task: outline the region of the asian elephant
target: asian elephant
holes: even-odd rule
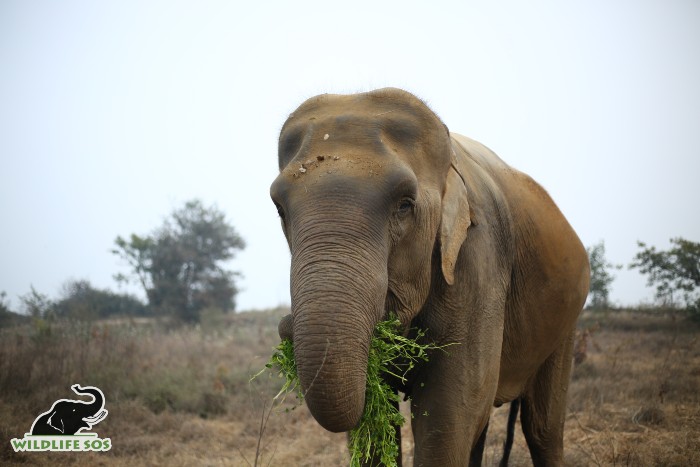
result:
[[[100,389],[92,386],[82,387],[76,384],[71,387],[76,394],[90,395],[94,398],[92,402],[64,399],[56,401],[48,411],[43,413],[36,418],[31,429],[31,435],[74,435],[84,429],[91,429],[92,425],[96,424],[106,417],[108,411],[103,409],[104,405],[104,395]]]
[[[279,174],[270,189],[291,254],[291,313],[279,325],[280,336],[292,338],[298,373],[311,414],[325,429],[339,433],[354,428],[363,413],[368,350],[374,326],[390,312],[397,314],[406,333],[415,328],[427,330],[424,339],[441,345],[452,344],[447,352],[433,351],[428,362],[411,370],[406,383],[393,385],[412,399],[415,466],[443,466],[479,464],[491,408],[518,399],[521,404],[521,424],[535,465],[561,465],[563,454],[563,430],[575,325],[589,288],[588,256],[577,235],[544,189],[528,176],[512,168],[481,143],[449,131],[436,114],[414,95],[394,88],[351,95],[322,95],[309,99],[290,115],[279,134]]]

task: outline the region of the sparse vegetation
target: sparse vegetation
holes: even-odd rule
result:
[[[298,405],[291,399],[269,412],[269,402],[279,390],[280,380],[271,374],[248,380],[269,359],[270,350],[279,342],[276,325],[287,310],[219,315],[216,327],[194,326],[168,329],[147,318],[97,321],[90,323],[56,321],[47,335],[30,323],[0,330],[0,438],[4,444],[27,431],[35,417],[59,398],[71,397],[70,384],[78,383],[95,385],[104,390],[109,416],[94,429],[102,437],[112,437],[113,449],[105,453],[15,453],[7,446],[0,450],[1,465],[220,465],[321,466],[350,464],[346,435],[323,431],[304,407],[286,411]],[[700,465],[700,394],[700,366],[699,325],[679,320],[673,315],[652,311],[585,312],[578,327],[589,332],[584,360],[573,370],[565,432],[565,464],[573,466],[606,465]],[[494,409],[485,450],[485,465],[496,465],[501,456],[508,408]],[[524,437],[518,428],[510,465],[531,465]],[[402,427],[402,442],[405,454],[413,448],[409,422]],[[412,466],[410,453],[403,458],[403,465]],[[410,418],[405,401],[400,412]],[[261,437],[261,419],[268,417]]]

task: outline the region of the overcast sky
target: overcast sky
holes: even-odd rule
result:
[[[452,131],[480,140],[513,166],[533,176],[550,192],[587,247],[604,239],[609,261],[627,265],[637,251],[637,239],[665,249],[671,236],[700,241],[700,1],[689,1],[413,2],[335,2],[133,1],[1,1],[0,11],[0,291],[6,291],[14,309],[31,286],[55,298],[67,279],[89,279],[95,287],[120,290],[112,276],[128,269],[110,252],[116,235],[149,234],[174,209],[193,197],[220,208],[249,245],[229,266],[244,273],[238,309],[266,308],[289,302],[289,254],[268,192],[276,173],[276,139],[286,116],[308,97],[325,92],[348,93],[388,86],[405,88],[427,101]],[[611,299],[618,304],[636,304],[654,297],[642,276],[626,268],[617,272]]]

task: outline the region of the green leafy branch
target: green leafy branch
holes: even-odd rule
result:
[[[417,363],[428,361],[428,351],[437,349],[444,350],[444,346],[433,344],[422,344],[417,341],[425,336],[425,331],[416,330],[416,338],[403,337],[398,331],[402,325],[397,318],[392,317],[388,320],[378,323],[370,344],[366,385],[365,408],[359,424],[350,432],[349,447],[351,458],[350,465],[354,467],[377,458],[382,465],[396,466],[400,450],[396,436],[397,430],[405,421],[398,409],[400,398],[384,379],[392,376],[405,383],[407,374]],[[266,367],[257,376],[267,369],[280,368],[278,373],[284,380],[283,386],[275,398],[295,392],[299,400],[303,400],[303,394],[298,377],[292,342],[286,338],[277,347]]]

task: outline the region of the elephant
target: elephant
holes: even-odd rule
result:
[[[92,403],[78,400],[62,399],[55,402],[49,410],[39,415],[32,424],[31,435],[75,435],[85,429],[91,429],[93,425],[103,420],[109,412],[104,409],[104,393],[98,388],[90,386],[82,387],[75,383],[71,388],[77,394],[89,395],[93,397]]]
[[[291,312],[279,324],[280,338],[292,338],[298,374],[309,411],[322,427],[333,432],[347,432],[358,424],[364,407],[368,351],[375,325],[391,313],[400,320],[403,335],[415,336],[415,329],[425,330],[424,341],[449,346],[449,350],[432,352],[428,361],[415,366],[402,381],[389,381],[393,388],[411,399],[415,466],[479,465],[492,408],[518,399],[522,426],[534,465],[561,465],[563,461],[563,431],[575,325],[588,293],[590,272],[587,253],[580,239],[546,191],[527,175],[508,165],[478,141],[453,133],[423,101],[407,91],[389,88],[355,94],[314,96],[303,103],[288,117],[280,132],[278,147],[279,173],[269,189],[291,254],[290,278]]]

